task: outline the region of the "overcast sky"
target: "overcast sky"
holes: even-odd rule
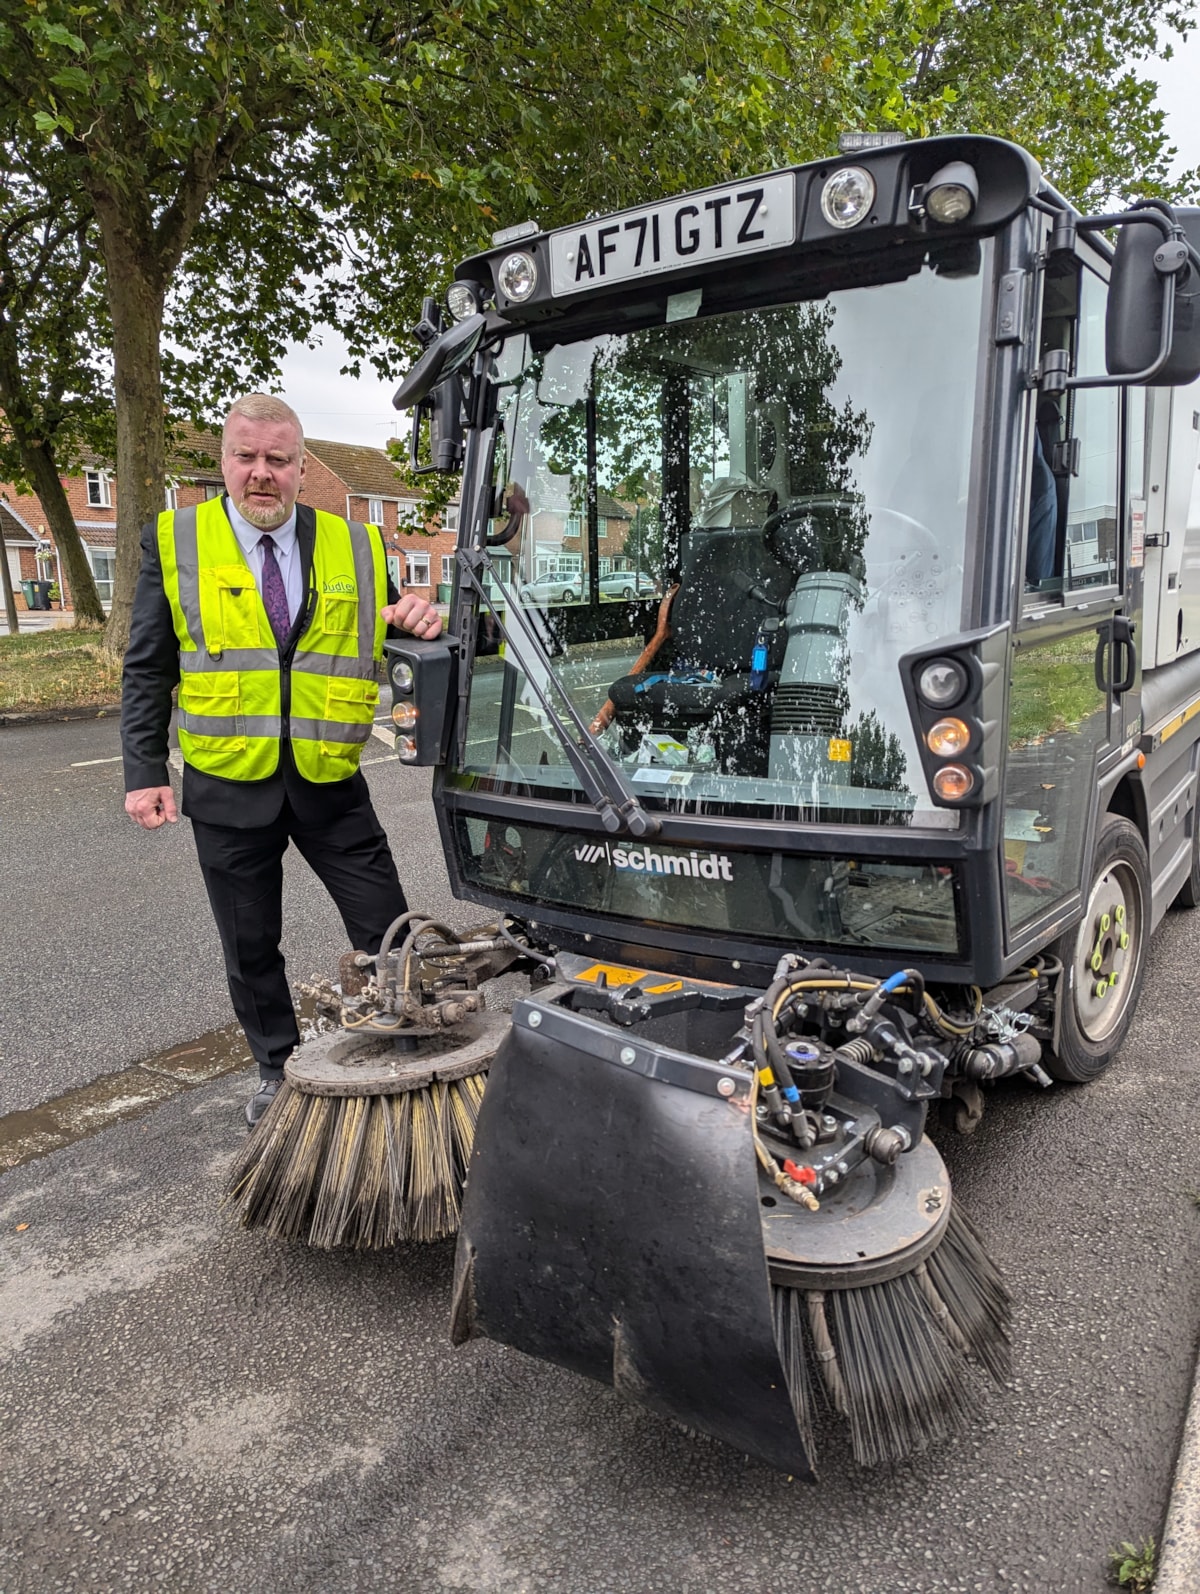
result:
[[[297,349],[285,360],[282,374],[284,394],[301,415],[307,436],[337,441],[367,443],[382,447],[391,435],[407,435],[407,417],[400,416],[390,405],[396,383],[381,384],[372,375],[357,381],[337,374],[346,357],[340,341],[331,333],[318,350]],[[1160,102],[1167,113],[1168,133],[1179,152],[1178,171],[1200,166],[1200,29],[1192,33],[1185,45],[1177,46],[1174,60],[1156,65],[1153,74],[1160,86]],[[431,291],[442,285],[430,282]]]

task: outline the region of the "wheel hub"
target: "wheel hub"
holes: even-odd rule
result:
[[[1136,894],[1121,865],[1116,863],[1096,881],[1078,934],[1076,968],[1076,1005],[1081,1028],[1090,1040],[1100,1040],[1116,1026],[1125,1005],[1129,959],[1136,957]]]

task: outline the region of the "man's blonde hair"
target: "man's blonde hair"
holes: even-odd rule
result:
[[[286,402],[275,396],[259,393],[251,393],[240,398],[232,405],[223,423],[222,440],[222,452],[224,452],[228,426],[234,416],[241,416],[252,421],[287,422],[295,427],[298,435],[301,455],[304,451],[304,438],[303,427],[298,415]]]

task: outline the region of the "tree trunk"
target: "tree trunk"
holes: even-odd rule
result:
[[[88,558],[73,517],[51,445],[47,442],[29,443],[18,436],[18,443],[26,473],[46,515],[48,524],[66,568],[76,619],[104,625],[105,617]]]
[[[59,551],[65,561],[76,618],[103,625],[105,617],[88,560],[63,487],[51,438],[45,429],[45,418],[29,403],[23,384],[17,339],[10,322],[0,320],[0,406],[20,455],[23,470],[42,506]]]
[[[16,636],[19,632],[19,624],[8,561],[2,522],[0,522],[0,587],[3,591],[4,603],[9,633]]]
[[[101,214],[115,365],[117,522],[113,603],[104,638],[105,651],[119,658],[127,644],[138,569],[141,528],[162,510],[165,500],[165,451],[160,342],[164,297],[164,287],[147,277],[145,251],[122,225],[113,225],[111,216]]]

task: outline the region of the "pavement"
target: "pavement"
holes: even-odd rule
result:
[[[1200,1587],[1200,1363],[1198,1365],[1172,1486],[1154,1586],[1155,1594],[1196,1594]]]
[[[972,1431],[901,1468],[860,1473],[827,1441],[820,1484],[805,1487],[619,1400],[611,1391],[483,1340],[452,1351],[445,1335],[453,1250],[447,1245],[368,1256],[316,1253],[234,1228],[218,1209],[219,1191],[238,1148],[249,1069],[168,1092],[133,1115],[0,1176],[0,1588],[6,1594],[64,1589],[283,1594],[384,1589],[415,1594],[741,1594],[776,1586],[834,1594],[1101,1594],[1110,1547],[1152,1534],[1166,1541],[1156,1594],[1195,1594],[1197,1404],[1185,1425],[1200,1327],[1197,1119],[1200,1108],[1200,914],[1171,914],[1156,938],[1139,1017],[1119,1064],[1087,1090],[999,1087],[974,1137],[938,1136],[957,1194],[983,1233],[1016,1298],[1015,1378],[1001,1391],[981,1385]],[[122,815],[116,724],[110,719],[0,729],[0,1115],[27,1109],[222,1027],[229,1017],[217,946],[185,822],[148,836]],[[423,772],[403,769],[372,741],[366,771],[413,903],[463,925],[478,911],[451,898]],[[288,859],[286,952],[296,976],[330,968],[342,946],[339,922],[316,882]]]

